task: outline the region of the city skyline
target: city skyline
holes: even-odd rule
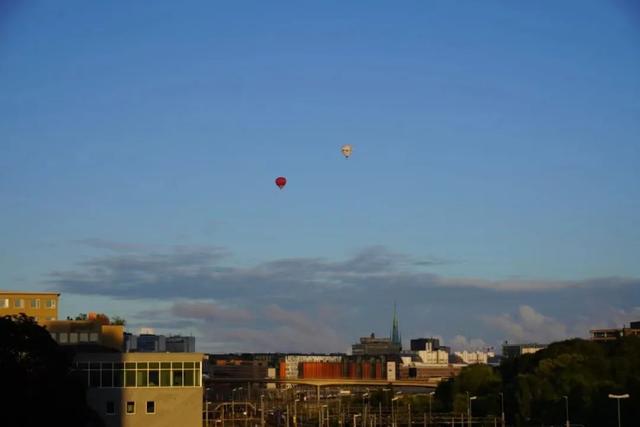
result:
[[[331,2],[322,5],[197,2],[187,7],[163,0],[149,6],[115,1],[107,5],[72,2],[0,5],[0,148],[0,289],[61,292],[60,316],[96,311],[127,318],[130,328],[152,327],[159,333],[194,334],[200,351],[345,351],[359,336],[388,334],[393,302],[397,301],[404,347],[412,337],[435,336],[454,348],[495,347],[502,342],[546,342],[587,334],[592,327],[618,327],[640,318],[640,120],[640,70],[638,9],[627,2],[508,4],[493,1],[456,5],[445,2],[408,2],[404,5]],[[340,151],[345,143],[354,146],[348,161]],[[288,179],[282,191],[273,184],[279,175]]]

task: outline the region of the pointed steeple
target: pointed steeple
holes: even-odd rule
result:
[[[397,310],[396,303],[394,300],[394,310],[392,327],[391,338],[392,343],[399,346],[401,350],[402,346],[401,337],[399,330],[399,324],[397,314]]]

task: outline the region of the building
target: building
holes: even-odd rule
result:
[[[203,355],[199,353],[103,353],[81,353],[75,358],[74,368],[88,386],[87,399],[88,403],[99,415],[107,427],[170,427],[174,426],[201,427],[203,408],[202,365]]]
[[[532,354],[547,347],[547,345],[534,343],[509,345],[506,341],[503,346],[502,353],[503,358],[512,358],[520,356],[526,354]]]
[[[58,319],[58,303],[60,294],[52,292],[34,292],[12,291],[0,291],[0,316],[11,315],[16,315],[23,313],[33,318],[38,324],[45,320],[49,321]]]
[[[427,343],[426,348],[428,349],[417,351],[418,356],[422,362],[427,365],[447,365],[449,362],[449,353],[443,350],[437,349],[431,349],[431,343]]]
[[[459,352],[455,352],[454,354],[459,357],[464,363],[469,364],[488,364],[489,360],[495,356],[495,353],[491,351],[465,351]]]
[[[396,305],[394,302],[394,311],[392,323],[391,340],[392,344],[399,347],[400,351],[402,350],[402,344],[401,335],[399,329],[399,325],[396,307]]]
[[[166,352],[195,352],[195,337],[191,336],[179,336],[168,336],[165,341],[166,345]]]
[[[393,342],[391,338],[377,338],[373,332],[369,337],[361,337],[359,343],[352,345],[352,353],[354,356],[369,355],[384,355],[399,354],[401,351],[401,345]]]
[[[411,351],[416,351],[416,352],[420,351],[427,350],[427,345],[430,345],[429,349],[433,350],[437,350],[440,346],[440,342],[438,338],[432,338],[419,338],[410,340],[410,347]]]
[[[138,335],[127,333],[125,339],[125,351],[130,352],[195,352],[195,337],[189,336],[171,336],[159,335],[151,333],[142,333]]]
[[[56,342],[61,345],[73,345],[77,346],[90,345],[100,345],[118,351],[123,351],[124,347],[124,325],[118,325],[110,324],[108,318],[95,318],[88,320],[61,320],[41,321],[42,326],[46,328]]]
[[[291,354],[283,357],[280,362],[280,378],[295,379],[299,378],[300,371],[299,370],[301,364],[307,362],[342,362],[342,355],[332,355],[298,354],[299,355]]]
[[[636,322],[631,322],[628,328],[624,327],[620,329],[610,328],[612,329],[598,329],[590,330],[591,340],[594,341],[609,341],[616,340],[622,337],[631,336],[640,336],[640,321],[634,321]]]

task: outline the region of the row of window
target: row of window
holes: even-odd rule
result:
[[[77,373],[85,378],[88,387],[101,388],[144,387],[201,387],[201,377],[200,362],[120,362],[116,363],[110,362],[81,362],[74,365]]]
[[[37,298],[29,300],[29,304],[31,309],[41,309],[41,300]],[[25,299],[21,298],[13,299],[13,308],[25,308]],[[44,302],[45,308],[50,309],[56,309],[56,299],[45,299]],[[0,301],[0,308],[11,308],[11,298],[2,298]]]
[[[106,415],[117,415],[117,410],[115,401],[106,401],[106,409],[105,411]],[[136,405],[135,401],[127,401],[125,409],[126,409],[125,413],[128,415],[132,415],[136,413]],[[155,401],[146,401],[146,408],[145,414],[156,414],[156,408]]]
[[[86,332],[72,333],[62,332],[58,333],[52,332],[51,335],[54,340],[60,344],[92,343],[95,343],[99,342],[99,334],[96,332]]]

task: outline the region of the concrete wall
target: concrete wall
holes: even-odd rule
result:
[[[89,405],[95,409],[108,427],[201,427],[203,412],[203,390],[200,386],[195,388],[133,388],[89,389],[87,395]],[[146,414],[147,401],[155,402],[155,414]],[[106,414],[108,400],[115,403],[115,415]],[[127,402],[135,402],[135,414],[126,414]]]

